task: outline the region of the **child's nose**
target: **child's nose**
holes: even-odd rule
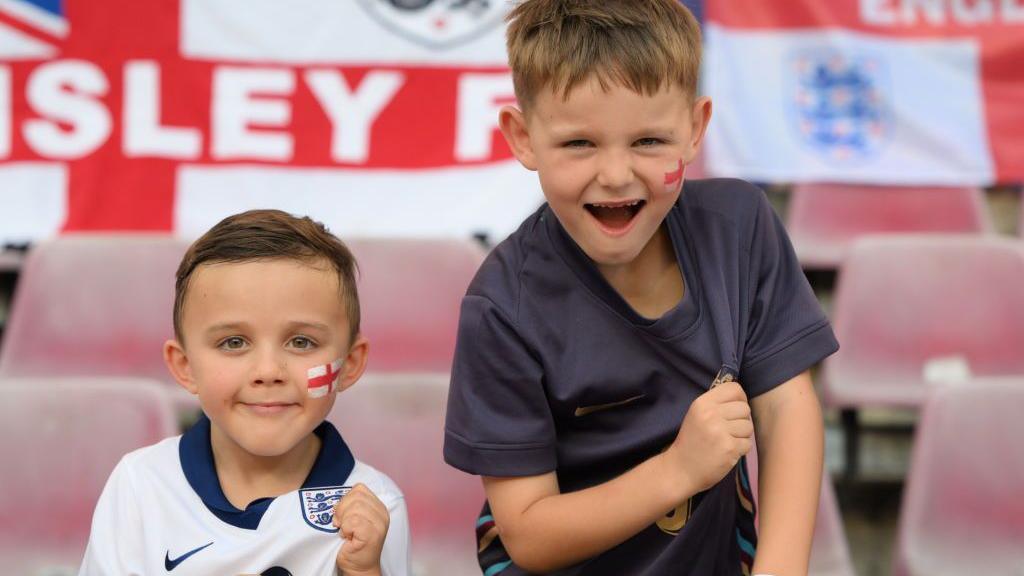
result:
[[[628,152],[616,151],[607,151],[599,160],[597,183],[606,188],[616,189],[624,187],[632,183],[634,178],[634,171],[633,160],[631,156]]]
[[[282,355],[270,350],[258,352],[253,374],[253,383],[258,384],[284,383],[286,374],[286,362]]]

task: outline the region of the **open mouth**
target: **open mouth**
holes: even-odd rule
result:
[[[646,200],[629,200],[625,201],[592,203],[585,204],[586,209],[598,222],[602,227],[611,232],[621,232],[628,229],[636,216],[646,204]]]

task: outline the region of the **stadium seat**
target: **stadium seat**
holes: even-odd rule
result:
[[[362,313],[362,332],[370,341],[368,369],[372,371],[448,372],[451,368],[461,300],[469,284],[486,255],[484,248],[474,240],[434,239],[413,240],[401,239],[345,239],[357,259],[360,271],[359,290]]]
[[[171,381],[160,354],[164,341],[173,336],[172,319],[175,273],[187,243],[161,235],[105,235],[73,234],[43,242],[30,251],[25,261],[15,293],[0,355],[0,376],[131,376]]]
[[[808,576],[855,576],[854,570],[840,511],[832,482],[826,470],[823,475],[809,565]],[[747,456],[748,468],[752,489],[758,502],[758,464],[756,447]]]
[[[865,235],[883,233],[992,233],[993,227],[982,190],[975,188],[906,187],[885,187],[822,183],[796,185],[792,192],[786,225],[801,264],[808,269],[834,269],[839,267],[848,253],[852,240]]]
[[[404,492],[411,520],[414,572],[422,576],[460,576],[481,573],[475,555],[475,521],[484,501],[480,479],[448,467],[442,459],[445,412],[449,374],[366,374],[356,385],[340,394],[328,419],[337,426],[356,457],[389,475]]]
[[[1024,374],[1024,245],[1014,240],[990,237],[919,235],[865,238],[856,243],[839,275],[834,302],[833,324],[842,349],[825,361],[822,380],[825,405],[841,408],[873,406],[913,408],[919,406],[933,383],[961,379],[971,375]]]
[[[894,575],[899,576],[938,576],[953,575],[1018,576],[1024,573],[1024,452],[1021,448],[1024,428],[1021,411],[1024,406],[1024,375],[1011,378],[978,379],[964,384],[942,386],[933,391],[923,408],[902,503],[898,543],[894,561]]]
[[[0,384],[5,396],[0,406],[0,461],[4,465],[0,477],[0,553],[4,574],[32,576],[74,574],[85,550],[94,507],[110,472],[124,454],[178,433],[166,387],[149,379],[84,379],[34,378],[30,379],[7,379]]]

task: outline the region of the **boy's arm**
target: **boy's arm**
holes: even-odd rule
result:
[[[690,406],[676,439],[666,451],[650,458],[617,478],[577,492],[560,493],[555,472],[529,477],[503,478],[484,477],[484,486],[503,544],[516,565],[530,572],[546,572],[571,565],[604,552],[640,532],[697,493],[719,482],[750,448],[753,429],[746,397],[739,385],[733,383],[718,387],[704,394]]]
[[[823,427],[821,409],[808,371],[751,400],[759,462],[759,540],[753,570],[755,574],[771,574],[777,576],[795,576],[807,574],[809,558],[820,491],[823,461]]]
[[[504,478],[484,477],[484,488],[505,548],[518,566],[531,573],[543,573],[574,564],[603,552],[626,540],[656,521],[696,492],[681,479],[676,480],[660,454],[646,461],[619,477],[607,482],[578,492],[560,493],[555,472],[530,477]]]

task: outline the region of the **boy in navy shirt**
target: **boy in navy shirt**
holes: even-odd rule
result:
[[[520,163],[538,173],[547,202],[487,258],[463,300],[446,427],[445,458],[453,466],[483,477],[488,502],[478,523],[479,553],[484,574],[734,575],[760,573],[788,576],[806,573],[821,478],[823,435],[821,412],[807,369],[839,348],[830,327],[800,269],[782,226],[760,189],[739,180],[684,181],[685,166],[694,159],[711,115],[711,101],[695,96],[701,48],[699,28],[691,14],[674,0],[527,0],[509,14],[508,50],[519,107],[502,108],[499,126]],[[753,503],[742,457],[750,450],[755,429],[761,465],[760,543],[753,530]]]

